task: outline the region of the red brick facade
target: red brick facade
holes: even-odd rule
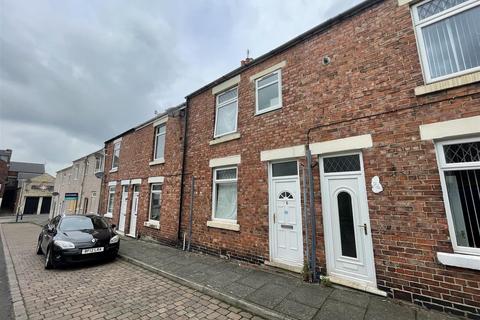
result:
[[[136,228],[138,237],[149,237],[169,243],[176,243],[178,229],[181,177],[183,125],[183,110],[177,110],[172,116],[167,114],[165,148],[165,163],[153,165],[148,164],[153,160],[154,144],[154,120],[131,130],[121,136],[120,159],[117,172],[111,172],[114,139],[106,142],[105,149],[105,174],[102,192],[102,213],[106,212],[108,197],[109,182],[117,182],[112,222],[118,225],[121,201],[122,187],[121,180],[141,179]],[[148,181],[149,177],[164,177],[162,189],[160,229],[143,224],[149,220],[150,190],[150,185]],[[128,183],[128,202],[125,220],[125,233],[129,233],[130,218],[132,202],[133,184]]]
[[[437,252],[453,253],[433,140],[421,140],[419,126],[443,121],[480,116],[480,83],[474,83],[420,96],[415,95],[414,89],[424,83],[409,6],[399,6],[396,0],[378,2],[307,37],[295,45],[241,69],[238,87],[238,139],[212,145],[215,123],[215,98],[210,85],[187,98],[188,113],[182,205],[182,232],[188,232],[188,213],[190,209],[190,180],[193,175],[196,180],[193,206],[192,243],[195,249],[257,263],[269,261],[269,191],[268,162],[259,159],[262,151],[370,134],[374,145],[362,150],[374,255],[377,286],[391,296],[449,312],[472,316],[480,314],[480,271],[442,265],[437,258]],[[139,233],[161,240],[177,241],[180,193],[180,176],[165,178],[160,231],[142,227],[148,213],[148,177],[180,174],[182,167],[182,118],[173,118],[168,121],[165,165],[150,167],[153,144],[153,125],[123,135],[119,171],[111,174],[106,170],[105,181],[142,178],[141,208],[137,226]],[[212,217],[212,169],[209,165],[210,159],[241,155],[241,162],[238,166],[237,213],[238,231],[206,227]],[[251,76],[284,61],[282,69],[282,108],[255,116],[255,84],[250,80]],[[313,169],[316,215],[316,258],[322,272],[327,275],[319,168]],[[374,176],[379,176],[384,189],[381,193],[372,193],[370,182]],[[106,144],[106,168],[111,168],[112,142]],[[120,187],[118,183],[113,221],[118,220]],[[326,55],[332,60],[328,65],[321,62]],[[300,163],[305,164],[305,157],[298,157]]]

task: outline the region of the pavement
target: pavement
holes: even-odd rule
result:
[[[49,218],[49,214],[42,214],[38,215],[34,214],[36,215],[23,215],[23,217],[19,216],[18,221],[18,222],[22,222],[33,223],[38,225],[42,225],[48,222]],[[0,223],[11,223],[16,221],[16,217],[14,214],[8,213],[4,213],[0,214]]]
[[[184,285],[120,259],[109,263],[98,263],[60,269],[44,270],[44,256],[35,254],[36,241],[41,227],[28,223],[2,223],[0,227],[0,233],[5,251],[0,257],[0,261],[6,262],[12,299],[8,301],[14,308],[16,320],[28,319],[32,320],[45,319],[65,320],[70,319],[126,319],[238,319],[261,319],[252,314]],[[0,314],[0,320],[9,319]]]
[[[293,319],[308,320],[312,319],[353,320],[433,320],[460,319],[439,312],[423,309],[415,305],[354,290],[350,290],[343,287],[336,287],[305,283],[301,281],[300,276],[278,271],[269,267],[255,266],[202,254],[185,252],[178,249],[150,242],[125,238],[121,241],[120,254],[122,258],[133,263],[195,289],[227,302],[237,307],[269,319]]]
[[[2,240],[0,236],[0,319],[11,320],[13,319],[13,313],[12,302],[9,288],[7,271],[6,266],[5,259],[3,259],[4,256]]]

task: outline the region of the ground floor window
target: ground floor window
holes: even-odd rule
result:
[[[213,176],[213,219],[221,220],[225,220],[229,222],[236,222],[237,218],[237,167],[229,167],[227,168],[220,168],[214,169]]]
[[[150,207],[149,220],[155,221],[159,221],[161,205],[162,191],[162,184],[160,184],[154,183],[156,184],[151,184],[150,203]]]
[[[108,201],[107,208],[107,212],[108,214],[112,214],[113,212],[114,201],[115,195],[115,186],[110,186],[109,188]]]
[[[442,182],[442,186],[444,193],[447,213],[449,220],[449,226],[454,248],[457,252],[480,254],[480,138],[440,142],[436,145]]]

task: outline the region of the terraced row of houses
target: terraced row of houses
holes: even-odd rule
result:
[[[195,250],[298,272],[309,270],[311,277],[328,276],[332,282],[450,312],[473,317],[480,315],[480,23],[480,0],[367,0],[259,57],[243,61],[240,67],[187,95],[185,102],[105,142],[105,161],[100,212],[117,225],[118,231],[132,237],[149,238],[180,247],[185,241]]]

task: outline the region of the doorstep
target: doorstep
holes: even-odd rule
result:
[[[301,281],[300,275],[277,271],[273,268],[262,266],[257,266],[233,260],[227,260],[209,255],[187,252],[171,247],[148,241],[126,238],[121,243],[119,255],[122,259],[167,278],[266,319],[298,319],[302,320],[319,319],[383,319],[387,313],[390,320],[453,319],[445,314],[434,311],[427,311],[412,304],[377,296],[369,293],[341,287],[330,287],[317,284],[311,284]]]

